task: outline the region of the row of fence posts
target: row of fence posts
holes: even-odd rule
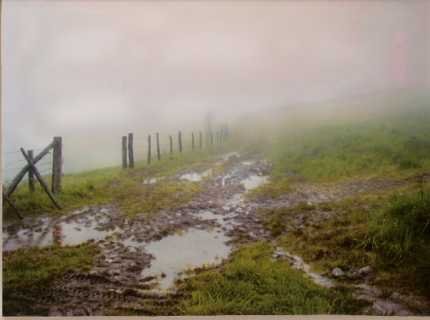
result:
[[[130,168],[134,168],[135,164],[133,137],[134,137],[133,133],[128,133],[128,136],[122,136],[122,169]],[[229,136],[229,129],[225,126],[218,131],[208,133],[206,146],[212,147],[215,144],[220,144],[226,141]],[[194,132],[191,132],[191,150],[193,151],[197,149],[203,149],[203,135],[202,131],[198,131],[198,144],[196,144],[196,136]],[[147,137],[147,164],[151,164],[152,158],[152,137],[150,133]],[[155,135],[156,157],[158,161],[161,160],[160,137],[159,131]],[[178,130],[177,139],[177,144],[179,153],[183,153],[183,147],[182,132]],[[169,135],[169,153],[171,158],[173,154],[174,140],[172,135]]]

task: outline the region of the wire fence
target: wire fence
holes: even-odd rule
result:
[[[27,161],[24,158],[21,151],[7,151],[3,153],[3,185],[7,187],[15,176],[27,165]],[[47,180],[50,181],[50,177],[52,174],[52,151],[49,151],[46,156],[35,164],[35,166],[38,170],[41,176],[48,178]],[[33,152],[37,153],[43,150],[43,148],[38,148],[33,150],[32,148]],[[25,179],[19,183],[23,183]]]
[[[159,157],[162,159],[173,154],[183,153],[191,151],[196,151],[211,148],[224,142],[229,135],[228,127],[224,125],[215,131],[190,130],[184,131],[179,130],[173,133],[162,133],[140,134],[135,136],[132,132],[122,138],[122,168],[133,168],[135,162],[146,161],[148,164]]]
[[[133,137],[133,145],[134,155],[135,161],[140,161],[147,160],[149,147],[148,138],[149,135],[151,136],[151,159],[157,159],[157,148],[156,133],[149,134],[136,136]],[[167,134],[159,134],[159,142],[160,154],[161,158],[162,158],[170,154],[170,136],[172,139],[172,153],[179,153],[179,141],[178,132],[175,133]],[[197,150],[199,149],[199,137],[200,133],[204,141],[203,135],[204,136],[203,132],[199,131],[190,131],[188,132],[181,132],[182,148],[182,152],[191,151],[192,149],[192,135],[194,132],[194,149]]]

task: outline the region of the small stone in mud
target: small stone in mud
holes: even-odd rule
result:
[[[148,282],[153,280],[157,278],[154,276],[147,276],[139,280],[141,282]]]
[[[287,255],[285,251],[281,248],[277,247],[275,251],[272,256],[274,259],[285,258]]]
[[[336,269],[335,267],[332,271],[332,275],[335,277],[341,277],[345,275],[344,271],[341,269],[337,267]]]
[[[166,276],[166,275],[163,271],[161,274],[161,278],[165,278]]]
[[[388,300],[378,299],[373,303],[372,307],[376,315],[387,316],[391,316],[395,315],[400,316],[408,316],[413,314],[407,309],[401,305]]]
[[[360,268],[357,272],[357,274],[360,276],[365,276],[369,275],[373,271],[371,267],[372,266],[366,266],[362,268]]]

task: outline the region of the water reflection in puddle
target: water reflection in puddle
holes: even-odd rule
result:
[[[268,176],[250,175],[248,178],[241,180],[241,184],[245,187],[246,190],[251,190],[256,188],[262,185],[268,181]]]
[[[221,263],[223,259],[228,257],[231,249],[225,242],[230,239],[222,233],[219,233],[217,229],[207,230],[190,229],[183,234],[168,236],[159,241],[151,242],[145,246],[146,251],[154,256],[155,259],[151,261],[151,267],[142,271],[142,277],[155,276],[159,277],[159,289],[166,290],[173,287],[175,279],[179,277],[184,270],[207,265],[217,264]]]
[[[185,180],[193,182],[197,182],[202,180],[203,178],[207,177],[212,174],[212,169],[209,169],[205,171],[200,173],[194,172],[187,173],[183,174],[179,177],[181,180]]]
[[[37,221],[38,223],[30,227],[23,228],[15,233],[10,233],[3,230],[3,251],[9,251],[24,247],[43,247],[55,244],[62,245],[77,245],[85,242],[89,240],[100,241],[116,231],[116,229],[106,230],[101,230],[100,226],[111,221],[104,211],[102,210],[98,213],[76,218],[70,221],[62,221],[51,218],[43,218]]]

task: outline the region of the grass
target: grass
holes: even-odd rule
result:
[[[130,217],[134,217],[138,214],[143,214],[148,217],[155,214],[162,209],[173,209],[191,200],[201,189],[200,183],[184,181],[161,181],[153,185],[142,185],[142,183],[131,179],[122,179],[117,187],[113,191],[113,201],[118,204],[123,213]]]
[[[109,203],[115,203],[130,216],[140,213],[152,214],[160,209],[173,207],[190,200],[199,190],[198,184],[179,181],[163,180],[155,185],[143,185],[143,179],[150,177],[171,176],[184,169],[198,169],[210,164],[214,153],[206,151],[194,151],[171,157],[163,157],[160,162],[155,160],[148,166],[144,161],[136,163],[135,169],[106,168],[75,174],[68,174],[63,176],[63,190],[57,197],[63,207],[63,211],[55,208],[45,193],[44,193],[38,185],[35,193],[29,193],[27,185],[21,184],[11,198],[24,216],[33,215],[39,215],[43,213],[57,214],[86,205],[97,205]],[[15,219],[14,211],[5,205],[4,210],[4,219]]]
[[[274,164],[274,176],[283,176],[288,173],[298,174],[308,179],[316,181],[333,180],[368,175],[386,176],[391,175],[407,175],[430,168],[430,126],[428,122],[423,120],[430,117],[430,114],[424,114],[423,119],[419,119],[412,124],[407,121],[403,123],[397,122],[385,124],[382,120],[378,123],[352,124],[344,125],[340,124],[328,125],[303,132],[300,136],[294,135],[284,136],[274,143],[270,156]]]
[[[390,200],[387,206],[372,216],[369,221],[369,244],[374,250],[378,252],[384,264],[387,269],[395,269],[399,267],[405,267],[408,273],[414,275],[414,284],[430,296],[430,191],[421,190],[420,192],[409,194],[396,194]]]
[[[312,206],[304,205],[288,209],[278,209],[262,212],[264,219],[264,224],[278,242],[288,250],[303,257],[316,271],[329,274],[333,268],[339,267],[344,271],[354,271],[369,264],[376,272],[373,284],[383,287],[391,288],[405,293],[412,292],[429,296],[430,262],[429,211],[430,191],[417,191],[416,186],[410,186],[401,191],[397,190],[376,195],[364,195],[336,202]],[[302,229],[290,228],[297,216],[304,216],[304,224]],[[321,219],[321,213],[327,214],[329,218]]]
[[[426,104],[404,105],[400,108],[390,108],[376,105],[374,114],[369,110],[365,111],[366,117],[355,115],[354,110],[350,110],[346,116],[338,116],[338,112],[321,107],[320,109],[299,111],[287,108],[282,112],[273,112],[272,118],[262,123],[261,119],[249,119],[235,134],[236,144],[249,151],[262,154],[273,163],[272,180],[296,177],[304,178],[313,182],[330,181],[367,176],[405,176],[430,169],[430,121],[430,109],[426,100]],[[415,103],[408,101],[404,103]]]
[[[291,184],[289,179],[285,178],[274,178],[276,179],[269,180],[269,182],[260,186],[257,188],[249,191],[247,195],[249,199],[257,200],[264,199],[276,199],[292,190]]]
[[[348,292],[340,292],[319,287],[304,277],[302,273],[289,267],[288,263],[283,261],[275,261],[271,259],[272,251],[271,247],[265,243],[257,243],[243,247],[233,254],[232,258],[220,269],[215,269],[204,271],[184,282],[182,289],[191,293],[190,297],[183,302],[181,307],[184,314],[193,315],[242,314],[303,314],[354,313],[358,311],[359,305],[351,300]]]
[[[4,310],[5,314],[21,314],[24,310],[22,309],[29,309],[24,313],[33,312],[40,315],[40,310],[33,310],[31,305],[27,306],[21,302],[23,296],[37,297],[39,292],[43,292],[49,289],[50,284],[69,270],[78,270],[85,271],[89,270],[93,262],[94,255],[97,253],[97,249],[94,245],[88,244],[72,247],[65,247],[53,246],[45,248],[33,248],[21,249],[3,254],[3,296]]]
[[[276,219],[281,222],[277,227],[278,235],[282,244],[290,250],[302,256],[305,261],[311,262],[316,270],[323,273],[330,273],[332,269],[338,267],[345,271],[349,271],[369,265],[375,265],[375,253],[367,250],[365,245],[368,232],[368,219],[370,212],[379,205],[383,197],[365,196],[360,198],[349,199],[335,203],[312,206],[302,206],[298,208],[293,208],[286,212],[281,209],[274,211],[268,221]],[[285,233],[285,229],[293,215],[304,214],[309,216],[318,215],[321,211],[331,216],[326,221],[315,219],[305,224],[305,228]]]

